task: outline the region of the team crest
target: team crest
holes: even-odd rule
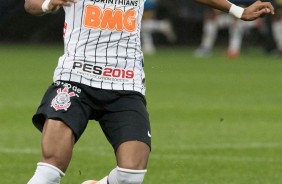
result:
[[[70,106],[71,105],[70,98],[71,97],[75,96],[75,93],[74,92],[70,92],[69,94],[69,88],[66,87],[62,90],[61,88],[57,90],[57,94],[55,98],[53,99],[51,103],[51,107],[53,107],[56,111],[60,110],[64,110],[67,111],[67,110]]]

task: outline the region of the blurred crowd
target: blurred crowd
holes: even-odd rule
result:
[[[235,18],[229,14],[218,11],[210,8],[198,7],[195,6],[192,17],[196,19],[201,19],[202,24],[201,39],[198,47],[195,51],[195,56],[200,57],[207,57],[211,55],[219,34],[222,29],[228,32],[226,56],[230,58],[236,58],[240,56],[242,44],[247,42],[251,42],[257,40],[269,55],[282,56],[282,0],[273,0],[272,2],[276,9],[276,14],[273,16],[266,16],[254,21],[246,22]],[[183,38],[178,38],[174,31],[174,20],[168,18],[158,19],[158,9],[162,6],[164,6],[164,1],[160,0],[148,0],[145,9],[145,16],[142,29],[143,35],[143,51],[148,54],[153,54],[156,50],[154,43],[153,34],[156,32],[162,33],[166,37],[168,42],[173,43],[178,39],[182,39]],[[243,7],[248,6],[254,2],[254,0],[229,0],[233,3]],[[179,17],[191,19],[191,15],[187,15],[180,7],[178,10],[171,11],[173,13],[177,12]],[[189,35],[193,37],[193,33],[188,33]],[[173,5],[169,5],[168,7],[173,7]],[[175,17],[175,15],[169,17]]]
[[[145,5],[144,16],[142,26],[142,33],[143,51],[147,54],[154,54],[157,50],[158,44],[192,44],[196,46],[195,55],[198,57],[207,57],[211,55],[214,47],[218,42],[226,44],[226,55],[231,58],[239,57],[242,46],[248,46],[248,44],[255,44],[259,43],[265,49],[266,53],[274,55],[282,55],[282,0],[270,0],[274,5],[277,13],[273,16],[267,16],[255,21],[250,22],[246,22],[236,19],[229,14],[220,12],[194,3],[188,0],[147,0]],[[36,17],[28,15],[23,8],[24,0],[0,0],[0,41],[29,41],[38,42],[60,40],[63,26],[64,14],[62,10],[55,15],[49,15],[41,17]],[[229,0],[238,5],[247,6],[256,0]]]

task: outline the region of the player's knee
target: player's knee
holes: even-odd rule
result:
[[[123,162],[120,161],[118,165],[118,167],[123,168],[125,168],[133,170],[142,170],[146,168],[147,164],[147,163],[144,158],[144,161],[142,160],[135,161],[135,162],[131,160],[126,161],[128,162],[123,161]]]
[[[138,170],[126,169],[117,167],[117,179],[118,183],[123,184],[141,184],[143,181],[145,174],[147,170]]]

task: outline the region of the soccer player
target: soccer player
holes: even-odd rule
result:
[[[277,12],[275,16],[273,17],[272,24],[272,29],[273,35],[276,45],[276,50],[274,54],[281,56],[282,54],[282,33],[281,35],[282,29],[282,0],[276,0],[274,4],[274,5],[276,8]]]
[[[217,10],[211,9],[207,9],[204,20],[203,25],[203,33],[201,42],[200,47],[196,50],[195,55],[198,57],[205,57],[209,56],[212,51],[213,48],[217,37],[218,32],[220,28],[228,28],[229,34],[228,48],[226,53],[229,58],[234,58],[239,57],[244,34],[246,30],[256,25],[256,21],[250,21],[246,22],[246,21],[239,20],[228,14],[223,13]]]
[[[223,28],[227,27],[229,28],[234,22],[234,17],[217,10],[213,9],[206,9],[204,17],[203,26],[203,30],[201,42],[200,47],[196,50],[195,55],[198,57],[206,57],[210,55],[214,46],[218,33],[219,29],[225,27]]]
[[[142,20],[141,33],[142,49],[143,53],[148,54],[154,54],[156,51],[156,49],[153,38],[153,33],[158,32],[163,34],[167,39],[171,43],[176,41],[176,36],[173,30],[171,23],[168,19],[156,19],[156,9],[158,1],[154,0],[146,0],[144,7],[143,19]]]
[[[229,37],[228,48],[226,53],[229,58],[237,58],[240,54],[241,46],[243,39],[244,34],[246,30],[256,26],[258,22],[254,21],[250,21],[248,22],[236,19],[230,15],[226,14],[214,9],[206,9],[205,16],[203,24],[203,33],[201,43],[199,48],[195,51],[196,56],[200,57],[204,57],[209,56],[212,50],[216,40],[218,31],[220,28],[227,27],[229,32]],[[248,6],[256,0],[230,0],[230,2],[242,6]]]
[[[59,184],[66,171],[71,160],[73,148],[87,126],[88,120],[93,119],[97,120],[102,128],[105,135],[113,147],[116,159],[117,165],[107,176],[99,181],[89,180],[84,184],[142,184],[145,175],[151,147],[151,133],[145,98],[145,75],[143,69],[144,63],[140,40],[140,26],[145,0],[25,0],[25,10],[34,15],[42,15],[55,11],[62,6],[65,11],[64,40],[64,54],[60,57],[54,73],[53,83],[48,88],[36,113],[33,117],[33,123],[42,133],[42,157],[34,174],[27,184]],[[234,5],[225,0],[194,0],[198,2],[231,13],[244,20],[253,20],[265,14],[273,13],[274,9],[270,3],[263,3],[259,1],[244,9]]]

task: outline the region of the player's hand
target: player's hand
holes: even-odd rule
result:
[[[244,11],[241,19],[247,21],[249,21],[254,20],[267,14],[274,14],[274,8],[270,2],[262,2],[259,0],[257,1],[248,7],[244,9],[246,10]]]
[[[76,0],[51,0],[48,6],[48,9],[52,11],[55,11],[59,8],[65,6],[70,6],[78,1]]]

